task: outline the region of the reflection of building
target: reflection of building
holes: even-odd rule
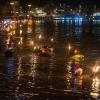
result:
[[[93,13],[93,18],[96,20],[100,20],[100,12],[97,12]]]
[[[46,16],[46,14],[42,9],[36,8],[35,11],[37,16],[38,14],[39,18],[41,15],[41,17]]]
[[[19,1],[15,0],[12,0],[10,3],[11,9],[11,13],[15,14],[15,16],[18,12],[19,14]]]
[[[93,98],[98,98],[99,96],[100,83],[100,82],[99,78],[95,77],[96,78],[93,78],[92,82],[93,80],[92,85],[92,86],[90,94]]]
[[[94,12],[92,15],[92,18],[91,18],[93,22],[94,25],[100,25],[100,11],[96,11],[98,12]]]
[[[19,4],[20,2],[16,0],[11,0],[13,1],[7,1],[5,4],[5,5],[0,6],[0,14],[5,16],[6,15],[11,15],[11,12],[13,14],[17,14],[19,11]]]

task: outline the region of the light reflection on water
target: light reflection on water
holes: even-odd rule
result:
[[[98,98],[99,97],[100,85],[100,79],[98,77],[94,77],[92,80],[91,90],[90,95],[94,98]]]
[[[99,28],[95,27],[96,28],[92,29],[94,31],[89,31],[91,27],[86,25],[86,26],[81,24],[84,22],[75,22],[69,21],[71,22],[62,21],[64,22],[58,21],[54,21],[48,22],[42,21],[44,22],[38,21],[33,21],[32,23],[30,19],[28,23],[22,21],[23,23],[18,24],[18,27],[16,24],[17,29],[16,34],[14,32],[14,36],[15,42],[14,40],[15,49],[15,53],[16,55],[12,58],[8,58],[7,65],[7,74],[10,78],[14,78],[13,80],[15,83],[15,87],[11,86],[14,88],[11,91],[15,89],[15,93],[18,97],[23,96],[20,98],[26,98],[27,96],[31,97],[31,96],[43,94],[56,95],[63,92],[66,94],[67,92],[69,93],[84,94],[83,92],[85,84],[88,83],[88,78],[84,77],[87,75],[89,78],[91,80],[91,77],[89,77],[88,70],[90,70],[90,75],[92,74],[91,70],[92,66],[96,61],[97,58],[100,53],[99,50],[100,50],[98,38],[98,31],[100,31]],[[82,53],[86,56],[85,66],[84,70],[86,75],[80,76],[77,77],[73,75],[72,69],[70,65],[70,62],[67,62],[67,53],[66,46],[69,42],[70,43],[72,47],[76,47],[80,48]],[[39,55],[39,53],[34,53],[33,51],[34,47],[32,46],[37,45],[43,45],[41,44],[46,44],[53,45],[54,49],[53,53],[52,51],[52,56],[48,57],[44,57]],[[99,87],[100,83],[98,78],[93,78],[92,82],[90,80],[91,86],[90,84],[85,87],[90,87],[90,94],[91,96],[95,95],[95,98],[100,96],[99,95]],[[41,40],[37,37],[41,34],[42,34],[43,38]],[[51,44],[51,38],[53,38],[53,42]],[[96,35],[95,32],[96,29],[98,29],[96,32]],[[0,64],[2,64],[1,61]]]

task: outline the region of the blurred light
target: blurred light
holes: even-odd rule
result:
[[[10,2],[10,5],[14,5],[14,2]]]
[[[21,35],[23,31],[21,30],[19,30],[20,34]]]
[[[38,49],[36,48],[38,47],[34,46],[34,50]]]
[[[21,23],[19,26],[22,27]]]
[[[99,94],[100,82],[98,77],[94,77],[96,78],[93,78],[92,89],[90,93],[90,95],[94,98],[98,98],[99,96]]]
[[[32,23],[32,20],[28,20],[28,25],[32,25],[33,21]]]
[[[71,48],[71,45],[68,45],[68,49],[70,52]]]
[[[38,37],[40,40],[42,37],[41,33]]]
[[[30,27],[28,27],[27,32],[27,33],[31,33],[32,32],[32,28]]]
[[[28,7],[31,7],[33,5],[29,4],[28,3]]]
[[[7,31],[9,32],[10,31],[10,27],[7,27],[6,30]]]
[[[10,19],[4,19],[3,24],[11,24],[12,20]]]
[[[100,66],[94,66],[93,71],[94,73],[98,72],[98,71],[100,68]]]
[[[50,39],[52,43],[54,40],[53,38]]]
[[[18,43],[20,46],[23,42],[23,38],[21,37]]]
[[[12,35],[16,34],[15,33],[15,31],[12,31]]]
[[[35,44],[34,43],[31,39],[29,42],[29,43],[31,46]]]
[[[6,44],[9,44],[10,39],[9,38],[6,40]]]
[[[21,22],[24,24],[26,24],[28,20],[26,19],[25,19]]]

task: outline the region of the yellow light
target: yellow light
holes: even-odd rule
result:
[[[9,44],[10,39],[7,39],[6,42],[6,44]]]
[[[71,48],[71,45],[68,45],[68,49],[70,52]]]
[[[51,38],[51,42],[55,41],[53,40],[55,39]]]
[[[34,46],[34,50],[38,49],[36,48],[38,47]]]
[[[41,33],[38,37],[40,40],[42,37]]]
[[[19,26],[22,27],[21,23]]]
[[[34,45],[34,42],[31,40],[29,41],[30,45]]]
[[[15,31],[12,31],[12,35],[16,34],[15,33]]]
[[[94,72],[96,73],[96,71],[97,73],[100,68],[100,66],[94,66],[93,71]]]
[[[28,25],[32,25],[32,23],[33,23],[31,19],[28,21]]]
[[[21,37],[18,43],[20,46],[23,42],[23,38]]]
[[[6,31],[10,31],[10,27],[8,27],[7,26]]]
[[[20,36],[22,34],[22,30],[20,30]]]

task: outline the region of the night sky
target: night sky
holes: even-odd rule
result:
[[[21,4],[24,4],[22,5],[32,3],[34,5],[43,5],[53,3],[57,4],[60,3],[64,3],[74,6],[76,6],[80,4],[94,5],[97,4],[95,5],[100,5],[100,1],[98,0],[20,0]],[[12,1],[10,0],[0,0],[0,5],[2,5],[6,4],[6,2]]]

